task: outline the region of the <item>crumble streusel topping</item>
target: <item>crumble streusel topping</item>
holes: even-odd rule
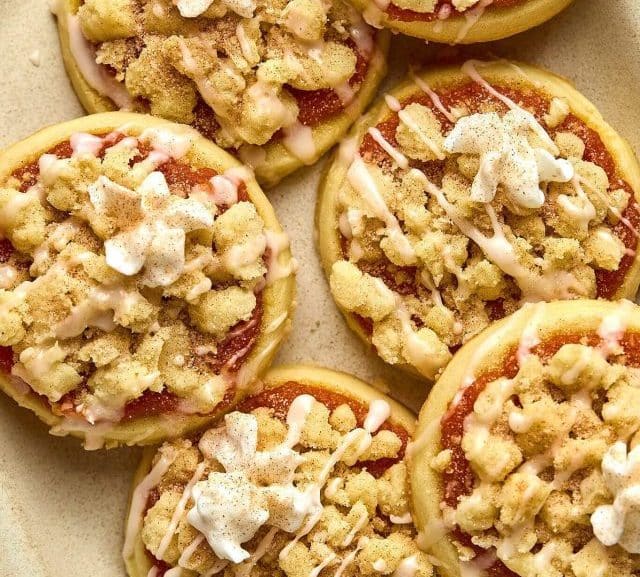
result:
[[[366,137],[373,142],[377,153],[357,151],[353,143],[346,143],[343,157],[348,159],[348,172],[337,198],[337,215],[345,257],[334,264],[330,278],[332,293],[341,308],[366,319],[377,353],[389,364],[408,364],[433,379],[451,358],[451,351],[484,329],[493,318],[514,312],[523,302],[597,296],[596,271],[616,271],[628,251],[613,229],[631,199],[620,178],[611,178],[601,166],[585,159],[585,143],[575,130],[568,101],[550,97],[545,113],[538,119],[526,108],[500,94],[480,77],[472,62],[462,68],[478,85],[479,99],[447,109],[421,78],[415,82],[426,91],[425,98],[402,103],[389,96],[387,102],[398,124],[391,134],[383,125],[370,128]]]
[[[68,411],[68,394],[73,393],[71,413],[90,421],[119,421],[126,403],[148,391],[170,393],[180,398],[182,413],[210,413],[222,400],[230,384],[229,367],[214,373],[207,363],[207,356],[216,353],[233,327],[252,319],[267,271],[264,255],[269,243],[264,223],[252,202],[238,200],[243,174],[235,170],[186,191],[182,182],[169,184],[162,169],[166,164],[198,166],[197,155],[192,151],[193,133],[186,129],[149,129],[137,137],[127,136],[125,129],[103,137],[77,133],[70,138],[70,157],[45,154],[38,160],[38,175],[24,193],[23,183],[12,177],[0,190],[1,231],[16,249],[3,269],[0,297],[0,346],[13,348],[15,363],[11,373],[47,399],[55,411]]]
[[[69,27],[74,55],[86,79],[122,107],[143,111],[178,122],[194,125],[213,135],[216,143],[225,148],[265,144],[281,129],[292,130],[292,140],[308,140],[298,122],[299,107],[291,89],[306,91],[334,89],[346,107],[358,87],[348,83],[355,73],[358,53],[368,58],[373,50],[372,30],[365,25],[355,10],[341,0],[178,0],[111,1],[85,0],[75,16],[70,16]],[[115,74],[111,80],[105,79],[95,65],[104,65]],[[77,33],[93,44],[85,47]],[[214,113],[202,113],[202,102]]]
[[[551,577],[591,577],[595,575],[630,577],[640,571],[640,451],[640,370],[625,364],[626,358],[618,345],[612,350],[580,343],[565,344],[547,361],[531,353],[523,360],[514,378],[501,377],[490,382],[480,394],[465,421],[461,446],[474,474],[475,484],[470,494],[460,497],[455,509],[442,504],[445,524],[459,527],[481,549],[495,549],[497,557],[518,574],[525,577],[538,575],[541,568]],[[449,465],[450,453],[442,451],[431,465],[443,472]],[[477,555],[467,547],[457,545],[463,560],[473,560]]]
[[[155,558],[194,575],[232,574],[277,577],[389,575],[397,571],[419,577],[432,577],[433,570],[426,555],[418,550],[409,511],[406,463],[401,457],[402,440],[392,431],[379,428],[390,413],[385,401],[374,401],[362,426],[358,427],[356,416],[348,403],[331,410],[308,394],[294,399],[285,422],[275,417],[271,408],[257,408],[250,413],[236,412],[227,415],[222,426],[206,432],[197,445],[187,440],[163,445],[153,465],[162,469],[156,489],[158,499],[140,520],[130,519],[125,558],[132,553],[132,536],[139,521],[143,544]],[[383,459],[399,460],[377,478],[367,471],[363,463]],[[134,495],[134,500],[146,501],[146,495]]]

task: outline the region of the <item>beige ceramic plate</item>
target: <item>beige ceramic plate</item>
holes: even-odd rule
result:
[[[120,555],[127,494],[140,454],[132,449],[86,454],[75,440],[49,438],[46,427],[8,398],[0,397],[0,576],[59,577],[125,577]],[[491,48],[498,53],[542,64],[574,80],[581,91],[596,104],[604,117],[640,151],[640,121],[634,99],[640,85],[640,42],[634,36],[640,24],[640,9],[636,0],[577,0],[574,5],[544,26]],[[311,362],[350,372],[372,383],[384,379],[396,388],[395,395],[417,410],[426,395],[424,388],[404,376],[395,384],[389,371],[365,352],[364,347],[346,326],[333,304],[315,250],[312,236],[315,189],[321,168],[320,164],[289,179],[268,193],[281,222],[293,238],[293,252],[302,265],[298,274],[298,306],[291,335],[278,357],[280,362]],[[79,116],[83,112],[64,73],[54,20],[48,12],[45,0],[0,0],[0,149],[44,126]],[[404,74],[404,63],[424,49],[424,43],[395,37],[390,67],[396,80]],[[41,63],[38,68],[30,63],[30,57]]]

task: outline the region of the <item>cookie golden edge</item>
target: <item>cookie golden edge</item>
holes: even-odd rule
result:
[[[431,461],[441,450],[440,422],[473,363],[477,374],[500,368],[521,337],[535,314],[538,336],[542,342],[555,335],[579,332],[595,333],[606,316],[619,312],[620,302],[597,300],[577,300],[544,303],[542,313],[534,305],[530,305],[493,324],[471,340],[458,351],[430,392],[427,400],[420,412],[414,440],[414,449],[409,465],[409,475],[412,492],[414,518],[418,531],[426,532],[434,521],[442,518],[440,506],[442,499],[442,489],[439,475],[430,466]],[[446,534],[428,548],[428,552],[436,557],[441,564],[438,568],[443,577],[462,577],[459,558],[455,547]],[[640,332],[640,307],[629,304],[624,317],[627,332]],[[495,345],[478,357],[478,351],[495,335],[500,335],[500,340],[494,340]]]
[[[257,393],[267,390],[277,388],[289,382],[294,382],[327,390],[341,394],[356,401],[367,404],[375,400],[383,400],[390,404],[391,410],[389,422],[404,428],[411,438],[415,431],[416,417],[410,410],[377,390],[371,385],[352,375],[330,369],[309,365],[284,365],[269,370],[260,382],[261,386]],[[139,532],[135,537],[133,552],[130,556],[124,559],[126,569],[129,577],[147,577],[152,565]],[[155,448],[148,447],[144,450],[143,455],[134,476],[130,492],[125,527],[128,522],[128,517],[134,490],[149,472],[156,452]]]
[[[88,116],[46,128],[0,152],[0,182],[4,182],[17,169],[32,162],[59,143],[68,140],[71,135],[78,132],[104,134],[125,126],[131,135],[141,134],[145,129],[156,127],[170,127],[182,131],[189,131],[193,136],[193,158],[221,173],[231,168],[243,166],[240,162],[189,127],[147,115],[121,112],[111,112]],[[295,274],[274,281],[262,292],[264,312],[259,335],[251,352],[242,365],[243,374],[251,375],[243,385],[238,387],[234,404],[250,392],[250,384],[269,367],[278,350],[279,346],[291,330],[291,320],[295,305]],[[186,435],[202,428],[220,415],[218,410],[210,415],[176,416],[168,420],[164,415],[141,418],[125,423],[119,423],[103,433],[94,430],[88,425],[86,431],[68,431],[72,435],[86,441],[96,434],[105,441],[105,447],[110,448],[120,445],[146,445],[158,443],[166,439]],[[62,423],[64,419],[55,415],[32,394],[22,395],[12,383],[10,376],[0,373],[0,388],[22,407],[30,410],[49,427],[54,428]],[[245,182],[249,197],[265,224],[265,228],[276,233],[284,232],[269,201],[254,178]],[[287,248],[279,254],[279,265],[286,266],[292,261],[291,251]],[[268,334],[265,329],[271,326],[276,327]],[[284,321],[278,324],[284,316]]]
[[[354,122],[358,119],[375,96],[379,85],[386,74],[390,35],[388,31],[377,30],[375,46],[366,75],[353,101],[339,114],[313,127],[312,134],[316,152],[313,157],[306,163],[297,158],[287,150],[281,141],[271,142],[261,147],[265,154],[264,160],[254,169],[257,181],[266,188],[272,188],[284,178],[304,166],[314,164],[344,136]],[[84,109],[90,114],[117,110],[115,104],[108,98],[100,94],[88,84],[74,58],[71,50],[68,21],[68,16],[75,14],[80,4],[79,0],[59,0],[56,9],[57,23],[64,65],[74,90]]]
[[[640,203],[640,165],[630,144],[611,127],[592,103],[576,89],[571,82],[549,71],[520,62],[508,61],[483,62],[481,69],[482,76],[493,86],[533,85],[535,89],[545,91],[550,98],[561,97],[567,100],[573,113],[599,134],[608,150],[612,155],[622,176],[632,188],[635,201]],[[320,184],[315,216],[315,224],[317,235],[317,246],[325,276],[329,279],[333,264],[343,258],[337,212],[339,190],[346,177],[348,167],[341,159],[340,150],[337,150],[327,166]],[[352,128],[346,142],[355,140],[359,144],[369,128],[375,126],[390,116],[393,112],[382,97]],[[452,65],[415,73],[417,77],[423,80],[434,90],[451,86],[467,79],[459,66]],[[633,264],[627,273],[624,282],[611,298],[617,299],[634,297],[640,285],[640,255],[636,254]],[[401,102],[416,94],[424,94],[414,81],[407,80],[388,93]],[[371,338],[364,330],[354,314],[343,309],[336,303],[350,328],[372,349]],[[415,376],[420,376],[415,368],[406,363],[392,366]]]
[[[464,34],[465,26],[468,26],[464,13],[442,20],[437,19],[429,22],[421,21],[406,22],[389,18],[384,12],[380,18],[380,25],[397,32],[431,41],[453,44],[470,44],[503,39],[536,27],[551,19],[569,6],[575,0],[527,0],[525,4],[502,8],[490,7],[470,29]],[[365,11],[370,4],[370,0],[350,0],[360,11]]]

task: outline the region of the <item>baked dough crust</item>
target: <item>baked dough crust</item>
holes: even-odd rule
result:
[[[381,18],[381,24],[397,32],[432,41],[445,43],[468,44],[496,40],[508,37],[533,28],[547,21],[569,6],[574,0],[525,0],[524,3],[509,7],[489,7],[470,30],[460,38],[467,23],[464,13],[455,15],[443,20],[405,22],[389,18],[385,13]],[[353,4],[363,12],[370,4],[370,0],[352,0]]]
[[[416,526],[429,539],[429,531],[437,530],[438,520],[442,520],[442,488],[439,475],[431,466],[432,459],[441,451],[441,430],[439,425],[451,402],[458,392],[471,367],[475,375],[482,375],[503,367],[505,360],[522,339],[523,334],[534,318],[539,341],[543,343],[556,335],[581,333],[595,334],[605,317],[623,312],[623,322],[626,332],[640,332],[640,309],[627,301],[613,302],[598,300],[576,300],[529,305],[514,314],[495,323],[459,350],[431,391],[425,404],[420,411],[410,466],[410,478]],[[443,564],[438,568],[445,577],[461,577],[461,569],[457,551],[449,537],[445,535],[430,546],[429,551]]]
[[[487,82],[498,89],[502,86],[534,85],[536,89],[548,94],[550,100],[555,97],[566,99],[572,113],[599,134],[605,146],[612,155],[621,177],[633,188],[635,201],[640,200],[640,165],[629,143],[614,130],[603,118],[597,109],[567,80],[551,72],[520,62],[497,61],[483,63],[481,73]],[[338,224],[339,193],[346,178],[348,163],[344,162],[339,149],[329,164],[320,185],[315,217],[319,252],[325,273],[329,279],[334,263],[344,258],[341,242],[342,237]],[[395,114],[388,106],[384,99],[380,99],[367,114],[356,123],[349,134],[347,142],[355,142],[360,145],[369,128],[376,126]],[[416,75],[435,91],[457,85],[468,78],[457,65],[426,70]],[[640,255],[636,254],[622,284],[611,299],[634,298],[640,284]],[[402,103],[415,96],[424,94],[414,81],[407,80],[388,94]],[[350,328],[367,344],[371,344],[371,338],[353,313],[342,309],[338,304]],[[408,364],[393,365],[412,374],[417,374],[416,369]]]
[[[386,56],[388,51],[390,36],[386,31],[379,31],[376,35],[376,46],[369,62],[369,67],[355,98],[340,114],[319,123],[312,128],[313,141],[317,152],[308,164],[315,163],[344,136],[350,127],[362,114],[375,95],[379,85],[386,74]],[[73,87],[84,109],[90,114],[117,110],[115,104],[108,98],[100,94],[86,82],[72,54],[71,49],[67,16],[75,14],[80,4],[79,0],[59,0],[56,11],[63,61]],[[265,187],[273,187],[287,176],[306,164],[288,151],[280,141],[272,141],[261,147],[266,156],[254,169],[258,182]]]
[[[273,368],[266,373],[261,382],[260,391],[277,388],[289,382],[293,382],[324,389],[353,399],[366,405],[375,400],[383,400],[390,404],[391,410],[389,422],[405,429],[411,437],[415,429],[415,416],[406,408],[359,379],[346,373],[309,365],[292,365]],[[134,553],[124,561],[129,577],[146,577],[152,565],[139,532],[135,539]],[[134,476],[131,492],[129,498],[129,509],[133,491],[150,471],[156,450],[148,447],[144,452],[143,456]]]
[[[132,113],[112,112],[84,117],[46,128],[0,152],[0,183],[5,182],[18,168],[29,164],[61,142],[66,142],[73,133],[105,134],[126,125],[130,135],[139,135],[146,129],[153,127],[172,126],[168,122],[151,116]],[[259,333],[253,349],[242,365],[242,369],[247,377],[247,385],[264,372],[271,363],[281,342],[290,331],[292,314],[294,309],[295,279],[293,274],[276,280],[262,291],[264,312]],[[106,431],[93,430],[88,424],[86,431],[73,430],[68,433],[87,442],[100,438],[108,448],[120,445],[147,445],[157,443],[165,439],[185,435],[202,428],[218,416],[219,412],[207,416],[185,415],[170,417],[164,415],[147,417],[117,424]],[[34,395],[24,395],[5,374],[0,374],[0,388],[20,405],[32,411],[48,426],[55,427],[64,420],[57,416]],[[193,149],[199,161],[220,173],[234,167],[242,166],[237,160],[205,138],[194,132]],[[270,203],[255,180],[247,180],[246,185],[248,195],[264,222],[267,229],[281,234],[282,228]],[[292,260],[289,248],[281,252],[279,264],[286,267]],[[249,392],[246,386],[237,388],[236,402]],[[265,332],[265,327],[273,327],[269,333]]]

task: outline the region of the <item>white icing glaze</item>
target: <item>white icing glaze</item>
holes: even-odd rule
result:
[[[599,349],[605,357],[619,352],[619,344],[626,330],[628,314],[633,305],[629,300],[622,300],[613,313],[606,315],[603,319],[598,329],[597,333],[601,340]]]
[[[338,568],[334,574],[334,577],[341,577],[344,573],[351,565],[354,561],[358,553],[365,547],[369,540],[367,537],[361,537],[358,542],[356,548],[347,554],[343,559],[341,563]]]
[[[265,252],[267,244],[266,230],[264,234],[259,234],[251,238],[246,242],[234,245],[222,255],[223,262],[228,269],[235,270],[256,262]]]
[[[512,431],[519,434],[527,432],[531,427],[533,423],[533,419],[524,415],[524,414],[518,411],[514,410],[509,413],[508,420],[509,426]]]
[[[442,296],[440,292],[435,285],[434,281],[429,272],[424,268],[420,273],[420,281],[424,286],[428,288],[431,293],[432,299],[435,305],[442,306],[443,304]],[[460,327],[460,333],[462,328],[459,322],[457,320],[456,322]]]
[[[311,411],[315,400],[311,395],[299,395],[291,404],[287,416],[286,422],[288,427],[288,431],[287,438],[284,445],[291,448],[298,444],[307,418]]]
[[[186,18],[194,18],[199,16],[205,12],[210,7],[214,0],[175,0],[174,4],[176,5],[181,15]]]
[[[178,566],[183,567],[186,565],[205,538],[203,534],[199,534],[184,550],[181,554],[178,561]]]
[[[104,143],[104,139],[98,136],[86,133],[74,133],[70,139],[70,144],[73,152],[73,156],[79,156],[88,154],[97,157],[102,149]]]
[[[240,45],[242,55],[249,65],[257,65],[260,61],[260,55],[255,44],[251,41],[246,32],[242,21],[238,23],[236,30],[236,37]]]
[[[296,260],[291,257],[286,264],[281,264],[280,259],[281,255],[290,248],[290,241],[289,236],[285,233],[280,233],[269,230],[265,230],[266,246],[269,250],[268,269],[266,277],[267,286],[279,280],[288,277],[296,272],[298,266]]]
[[[472,29],[482,17],[487,7],[493,4],[494,0],[479,0],[478,4],[473,8],[465,12],[464,13],[465,23],[461,28],[453,44],[459,44],[464,40]]]
[[[18,271],[14,266],[7,264],[0,266],[0,289],[9,289],[14,286],[16,280],[18,276]]]
[[[421,78],[412,71],[411,73],[411,77],[418,87],[429,96],[433,104],[450,122],[455,123],[458,117],[445,107],[437,93],[433,91],[426,81]]]
[[[416,575],[418,568],[418,560],[417,555],[413,555],[409,557],[402,560],[393,574],[393,577],[413,577]]]
[[[313,164],[316,160],[318,151],[314,141],[312,128],[304,125],[299,122],[296,122],[283,129],[284,136],[282,142],[285,148],[293,155],[307,165]]]
[[[411,115],[406,109],[398,111],[398,116],[401,122],[405,124],[432,152],[439,160],[444,160],[445,155],[437,143],[426,134],[420,125]]]
[[[177,455],[174,449],[171,446],[160,449],[160,457],[156,463],[145,477],[136,487],[133,492],[131,500],[129,515],[126,528],[124,545],[122,554],[125,561],[134,554],[135,542],[142,526],[144,512],[147,502],[148,496],[151,490],[156,487],[175,459]]]
[[[532,349],[537,346],[540,342],[538,331],[539,323],[544,313],[545,307],[545,302],[540,302],[533,305],[533,315],[525,327],[520,338],[516,355],[519,365],[522,365],[527,356],[530,354]]]
[[[278,531],[278,527],[272,527],[265,535],[258,544],[255,550],[247,560],[242,564],[233,568],[234,575],[238,577],[249,577],[252,569],[258,562],[268,551]]]
[[[465,438],[472,440],[469,449],[465,448],[465,452],[471,460],[472,459],[483,452],[485,447],[489,441],[490,432],[492,427],[501,415],[504,406],[506,402],[513,394],[515,386],[513,379],[505,379],[499,380],[499,388],[493,387],[492,392],[494,393],[491,406],[481,414],[474,412],[470,413],[464,420],[464,430]],[[509,455],[504,455],[505,459],[509,459]]]
[[[65,160],[58,159],[54,154],[44,154],[39,158],[38,163],[41,182],[46,185],[53,183],[59,176],[66,166]]]
[[[404,169],[408,168],[409,164],[407,157],[389,143],[378,129],[374,127],[370,127],[368,132],[376,143],[394,160],[399,167]]]
[[[205,471],[206,463],[202,462],[197,465],[195,472],[185,487],[165,533],[162,538],[155,554],[156,559],[162,560],[169,546],[177,528],[187,503],[191,497],[194,485],[200,480]]]
[[[368,524],[369,518],[368,511],[364,510],[361,515],[344,539],[341,545],[344,548],[348,547],[353,541],[359,532]]]
[[[233,180],[224,175],[215,175],[210,181],[213,188],[213,194],[210,196],[216,205],[223,205],[230,206],[238,202],[238,187]]]
[[[338,85],[333,88],[334,91],[338,96],[343,106],[347,106],[354,100],[357,90],[350,85],[349,81],[346,81]]]
[[[171,129],[162,127],[146,128],[139,137],[139,140],[152,146],[154,151],[159,152],[170,158],[177,159],[181,159],[185,157],[192,148],[195,139],[198,135],[195,131],[185,126],[178,128],[172,127]]]
[[[109,98],[121,109],[133,109],[133,102],[124,85],[118,82],[107,72],[106,68],[96,63],[95,51],[82,32],[78,17],[70,14],[67,18],[70,46],[73,57],[83,77],[88,84],[99,93]]]
[[[511,110],[520,110],[523,118],[528,118],[529,126],[544,143],[546,148],[551,151],[556,156],[559,151],[557,146],[553,141],[545,130],[535,118],[532,114],[518,106],[514,101],[501,93],[492,86],[481,76],[476,67],[484,64],[483,62],[475,60],[468,60],[463,65],[461,69],[463,72],[490,94],[505,104]]]
[[[114,330],[115,326],[114,317],[120,317],[125,315],[143,299],[142,295],[136,291],[130,292],[118,287],[110,288],[104,288],[100,287],[92,290],[87,298],[74,307],[68,317],[58,323],[54,328],[54,333],[57,338],[68,339],[78,336],[88,327],[96,327],[107,332]]]
[[[221,559],[227,559],[235,563],[239,563],[249,558],[250,554],[242,548],[241,544],[250,540],[261,526],[265,524],[269,518],[269,512],[261,501],[258,490],[249,480],[243,471],[225,473],[211,473],[206,481],[193,487],[194,506],[188,513],[187,520],[191,525],[204,534],[213,552]]]
[[[250,554],[242,548],[241,544],[251,539],[255,534],[271,517],[265,497],[270,494],[279,502],[277,520],[271,518],[272,526],[289,532],[296,531],[302,524],[307,514],[316,512],[316,504],[310,502],[306,494],[296,489],[293,484],[294,473],[300,462],[300,455],[292,449],[298,442],[303,427],[314,401],[312,397],[304,395],[295,399],[291,406],[287,417],[288,433],[286,441],[280,446],[268,452],[257,451],[257,420],[254,416],[236,412],[225,416],[225,427],[208,431],[201,439],[199,448],[206,457],[215,459],[224,467],[225,473],[212,473],[207,480],[196,484],[193,491],[195,505],[188,513],[187,519],[196,528],[205,534],[208,542],[218,557],[237,563],[250,559]],[[266,485],[262,482],[258,484],[266,476],[274,481]]]
[[[393,96],[389,94],[385,94],[384,98],[387,105],[390,110],[397,113],[398,112],[402,109],[402,106],[398,99]]]
[[[575,202],[575,199],[563,194],[559,195],[557,201],[569,215],[579,223],[582,230],[587,231],[590,221],[594,219],[596,215],[596,210],[581,186],[578,176],[574,174],[574,176],[571,181],[577,194],[578,203]]]
[[[606,485],[615,498],[611,505],[600,505],[591,516],[591,524],[596,538],[606,546],[619,545],[631,554],[640,554],[640,445],[627,453],[627,445],[620,441],[610,447],[604,456],[602,462],[602,472]]]
[[[389,419],[391,412],[391,408],[387,401],[381,399],[377,399],[370,402],[369,410],[362,427],[368,432],[372,433],[378,430],[382,425],[385,422]]]
[[[11,373],[29,384],[45,379],[55,366],[67,356],[67,352],[61,348],[57,342],[52,342],[48,341],[27,348],[22,351],[19,356],[19,362],[12,367]],[[50,398],[54,402],[60,399],[58,398]]]
[[[592,186],[590,182],[585,179],[578,177],[578,183],[581,185],[586,187],[600,198],[606,205],[609,212],[622,222],[625,227],[638,239],[640,239],[640,232],[633,225],[616,207],[612,205],[610,199],[598,189]]]
[[[434,354],[435,352],[419,335],[414,329],[409,312],[399,296],[396,296],[397,307],[396,310],[396,316],[399,320],[401,324],[401,328],[404,338],[404,347],[403,352],[408,362],[412,365],[422,374],[431,378],[442,365],[442,360]],[[385,286],[381,279],[375,279]]]
[[[535,305],[527,303],[518,311],[506,319],[502,321],[502,326],[489,337],[484,339],[483,343],[476,350],[472,357],[467,369],[465,377],[463,381],[463,387],[456,396],[456,400],[452,401],[452,409],[456,405],[464,391],[464,387],[471,385],[479,375],[475,374],[485,358],[486,359],[490,351],[499,345],[523,316],[531,316],[533,307],[540,307],[536,312],[540,311],[541,315],[546,304],[542,302]]]
[[[377,559],[372,565],[373,569],[377,572],[381,573],[385,572],[387,568],[387,564],[385,560],[383,559]]]
[[[413,518],[410,512],[407,512],[406,514],[402,516],[398,516],[392,515],[389,517],[391,522],[395,524],[410,524],[413,522]]]
[[[362,196],[375,216],[385,223],[387,236],[399,252],[404,256],[407,261],[415,261],[416,257],[415,252],[411,244],[405,235],[397,219],[387,206],[380,192],[376,183],[363,160],[356,154],[348,170],[347,177],[352,186],[359,191]]]
[[[340,478],[341,477],[337,477],[330,480],[325,490],[325,496],[329,499],[333,498],[344,482],[344,479]]]
[[[293,547],[315,527],[322,515],[321,491],[333,469],[351,447],[357,446],[357,456],[361,455],[370,447],[372,440],[371,433],[375,432],[375,426],[380,422],[381,414],[387,410],[378,402],[377,404],[371,406],[365,421],[369,423],[370,430],[357,428],[344,435],[336,450],[331,454],[318,476],[318,480],[307,488],[305,492],[306,507],[309,512],[307,519],[303,526],[296,534],[293,540],[281,550],[279,555],[281,559],[287,556]]]
[[[523,301],[537,302],[571,298],[573,289],[579,295],[584,290],[573,275],[566,271],[538,271],[531,269],[520,263],[514,248],[506,238],[493,208],[489,203],[485,205],[493,227],[493,237],[487,237],[474,225],[468,220],[460,215],[455,207],[448,202],[442,190],[429,181],[421,171],[415,171],[423,180],[427,191],[434,196],[447,215],[460,230],[464,234],[478,245],[488,259],[495,263],[504,272],[514,278],[522,293]]]
[[[349,33],[357,48],[359,53],[366,56],[370,56],[373,52],[375,48],[373,32],[362,17],[359,12],[352,8],[349,12],[350,24]]]
[[[208,8],[212,5],[214,0],[175,0],[174,4],[177,6],[181,15],[186,18],[195,18],[200,16],[206,12]],[[257,5],[254,0],[222,0],[222,2],[228,9],[245,18],[252,18]]]
[[[313,569],[309,574],[309,577],[318,577],[323,570],[333,562],[336,560],[337,556],[335,553],[331,553],[325,557],[320,564]]]

